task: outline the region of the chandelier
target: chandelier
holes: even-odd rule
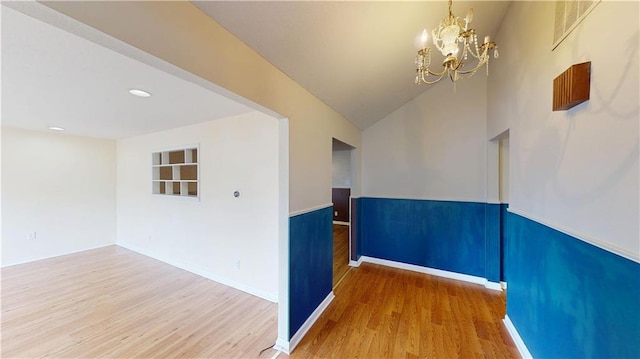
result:
[[[461,78],[471,77],[485,64],[488,76],[489,50],[493,49],[495,59],[499,56],[496,43],[490,40],[490,36],[485,36],[483,43],[479,45],[475,29],[468,28],[473,18],[473,9],[470,8],[465,18],[461,20],[452,13],[452,0],[449,0],[449,16],[441,20],[439,26],[432,31],[433,43],[445,58],[442,63],[442,71],[434,71],[429,68],[431,64],[431,48],[427,47],[428,34],[426,29],[421,33],[419,48],[415,61],[417,67],[415,80],[415,84],[433,84],[439,81],[446,75],[454,82]],[[462,52],[459,57],[460,47],[462,47]]]

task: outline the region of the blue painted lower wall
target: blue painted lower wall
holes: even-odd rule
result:
[[[508,278],[507,313],[534,358],[640,358],[640,264],[594,246],[519,215],[508,213],[505,261]]]
[[[494,282],[501,280],[508,281],[507,313],[530,351],[535,358],[640,358],[640,264],[634,262],[521,216],[508,212],[506,204],[397,199],[359,198],[357,202],[357,257],[363,255],[487,278]]]
[[[500,278],[500,205],[483,203],[400,199],[360,198],[358,203],[359,227],[359,254],[379,258],[486,278],[497,283]]]
[[[508,218],[507,213],[508,204],[500,204],[500,239],[499,237],[500,245],[500,280],[505,282],[507,281],[506,277],[505,262],[504,257],[505,249],[507,238],[507,222]]]
[[[500,271],[501,265],[500,261],[501,251],[500,241],[501,231],[501,212],[499,204],[486,204],[485,209],[485,278],[492,282],[500,282]]]
[[[332,290],[333,260],[333,229],[332,225],[333,213],[332,207],[327,207],[319,210],[291,217],[289,221],[289,243],[290,247],[289,270],[290,279],[289,298],[290,307],[289,320],[289,340],[296,333],[311,314]]]

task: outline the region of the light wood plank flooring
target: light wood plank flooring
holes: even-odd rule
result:
[[[352,268],[335,291],[336,297],[291,355],[292,358],[468,358],[519,358],[518,353],[508,333],[501,322],[505,312],[505,297],[503,293],[486,289],[482,286],[387,267],[364,263],[358,268]]]
[[[350,267],[349,266],[349,226],[334,224],[333,227],[333,249],[334,253],[333,264],[333,284],[335,287],[342,277],[346,274]]]
[[[159,358],[180,357],[223,358],[232,357],[257,357],[260,350],[274,344],[277,336],[277,304],[253,296],[117,246],[103,248],[2,269],[1,353],[3,358],[27,358],[38,357],[61,358]],[[260,358],[271,358],[276,352],[271,348],[262,354]]]

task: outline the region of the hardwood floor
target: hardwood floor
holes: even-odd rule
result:
[[[103,248],[2,269],[1,353],[3,358],[47,357],[52,358],[82,358],[103,357],[107,358],[230,357],[257,357],[260,350],[274,344],[277,336],[277,304],[253,296],[117,246]],[[270,349],[261,354],[260,358],[272,358],[277,351]]]
[[[349,266],[349,226],[345,225],[341,225],[333,224],[333,249],[334,253],[333,262],[333,286],[336,286],[342,277],[346,274],[350,267]]]
[[[198,357],[202,358],[257,357],[260,350],[274,345],[277,331],[277,305],[117,246],[111,246],[94,250],[2,269],[1,357],[6,358],[46,357],[51,358],[132,358]],[[501,321],[505,311],[505,294],[475,285],[413,272],[365,263],[358,268],[351,269],[335,291],[336,299],[321,316],[292,354],[291,358],[419,358],[519,358],[518,353]],[[278,352],[268,348],[259,358],[272,358]],[[282,353],[277,358],[289,358]]]
[[[446,358],[519,358],[518,352],[501,321],[505,313],[505,297],[503,293],[486,289],[482,286],[413,272],[365,263],[358,268],[352,268],[349,273],[335,290],[336,297],[291,355],[292,358]]]

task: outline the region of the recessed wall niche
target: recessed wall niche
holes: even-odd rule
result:
[[[178,196],[183,197],[199,198],[199,172],[198,145],[176,148],[152,153],[152,193],[158,195]]]

